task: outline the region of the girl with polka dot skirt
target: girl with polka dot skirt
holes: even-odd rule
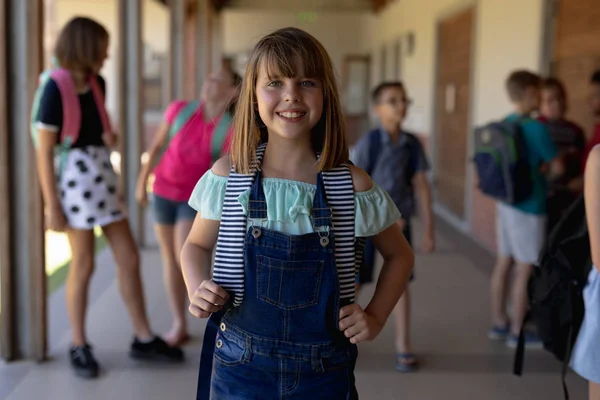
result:
[[[358,344],[377,337],[406,286],[413,267],[414,256],[399,226],[400,213],[387,193],[374,183],[364,171],[350,164],[343,116],[332,61],[323,46],[314,37],[299,29],[285,27],[260,39],[250,57],[235,114],[231,157],[220,158],[198,183],[188,203],[198,212],[181,255],[182,268],[188,291],[191,313],[198,318],[210,318],[205,332],[200,365],[197,400],[285,399],[339,400],[358,398],[354,374]],[[385,261],[374,295],[365,309],[355,302],[355,276],[365,238],[371,236]]]
[[[164,280],[173,317],[172,328],[163,338],[172,345],[182,344],[188,339],[186,317],[187,310],[186,291],[179,263],[179,255],[197,212],[187,204],[196,183],[218,158],[227,152],[231,136],[231,114],[241,77],[232,71],[224,68],[209,75],[203,85],[199,101],[173,101],[166,110],[163,121],[156,133],[147,158],[142,165],[137,185],[136,197],[139,203],[145,206],[148,200],[147,191],[148,178],[152,172],[154,177],[150,202],[154,225],[163,260]]]
[[[571,360],[571,366],[575,372],[585,379],[589,381],[589,400],[600,400],[600,145],[593,148],[586,162],[584,192],[588,228],[593,266],[589,274],[587,284],[584,288],[583,293],[585,313],[573,350]]]
[[[89,378],[98,376],[99,367],[85,333],[85,321],[89,283],[94,269],[94,226],[100,226],[108,240],[117,265],[119,287],[132,321],[135,336],[129,351],[131,358],[183,361],[183,354],[180,349],[171,347],[152,333],[146,314],[139,265],[139,255],[123,208],[120,201],[117,178],[110,161],[110,147],[116,146],[117,137],[111,130],[104,104],[105,82],[98,74],[107,56],[109,36],[105,28],[91,18],[76,17],[63,28],[56,45],[55,55],[58,65],[40,87],[40,100],[32,118],[38,131],[34,137],[36,143],[38,171],[45,204],[47,228],[57,231],[66,231],[72,254],[66,285],[67,306],[72,333],[72,345],[69,352],[71,364],[78,376]]]

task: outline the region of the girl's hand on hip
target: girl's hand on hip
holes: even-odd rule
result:
[[[375,339],[381,331],[384,326],[374,316],[370,315],[363,310],[359,304],[352,304],[341,308],[339,316],[339,329],[344,332],[345,336],[350,339],[351,344],[357,344],[363,341],[369,341]]]
[[[211,279],[203,281],[190,298],[189,312],[197,318],[208,318],[212,313],[220,311],[229,299],[228,293]]]

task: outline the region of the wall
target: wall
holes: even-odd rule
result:
[[[249,51],[252,47],[262,36],[280,28],[292,26],[305,30],[317,38],[324,45],[332,59],[339,75],[341,70],[344,55],[360,53],[357,45],[360,41],[361,35],[361,27],[367,18],[358,13],[348,12],[326,12],[318,13],[314,21],[301,21],[298,17],[298,13],[290,12],[282,12],[234,10],[224,12],[222,16],[222,34],[223,54],[227,56]]]
[[[388,45],[409,32],[414,32],[416,40],[415,52],[411,56],[403,55],[402,64],[402,77],[408,87],[410,96],[414,101],[413,111],[419,115],[411,121],[415,130],[427,135],[432,132],[435,76],[436,32],[437,21],[467,5],[477,5],[477,34],[475,56],[473,123],[481,123],[510,111],[510,106],[504,94],[503,83],[509,71],[515,68],[528,68],[539,71],[542,31],[542,0],[481,0],[477,1],[453,0],[402,0],[391,4],[382,12],[375,16],[366,17],[360,48],[365,52],[371,53],[376,61],[373,69],[373,83],[379,82],[379,57],[382,45]],[[388,58],[391,56],[388,46]]]
[[[391,4],[380,14],[366,17],[360,48],[373,55],[372,81],[374,85],[380,81],[380,57],[382,45],[388,47],[388,58],[392,56],[389,50],[392,43],[400,38],[404,39],[409,31],[415,33],[415,52],[411,55],[406,54],[406,41],[402,42],[403,48],[401,75],[414,102],[407,123],[407,128],[419,133],[429,146],[435,174],[435,133],[434,108],[436,73],[436,45],[437,25],[440,20],[468,6],[476,6],[476,17],[472,85],[471,127],[499,118],[512,110],[505,94],[504,83],[510,71],[519,68],[541,71],[541,54],[543,34],[543,0],[402,0]],[[470,167],[467,182],[467,209],[471,211],[466,221],[453,221],[491,250],[495,248],[495,210],[492,202],[472,189],[472,170]]]

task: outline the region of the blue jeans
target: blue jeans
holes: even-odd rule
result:
[[[322,178],[320,174],[311,216],[315,232],[303,235],[291,235],[266,229],[252,223],[267,218],[266,202],[263,191],[261,175],[257,174],[251,190],[249,205],[249,226],[244,247],[245,267],[244,300],[240,306],[229,309],[218,324],[211,389],[213,400],[274,399],[349,400],[358,399],[354,379],[354,368],[358,350],[339,330],[339,308],[345,305],[340,301],[335,252],[335,239],[331,230],[331,210],[327,204]]]
[[[155,223],[161,225],[174,225],[179,221],[190,221],[195,219],[197,212],[189,206],[187,202],[174,201],[154,194],[152,194],[150,201]]]

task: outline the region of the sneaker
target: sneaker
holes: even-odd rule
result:
[[[525,347],[529,349],[543,349],[543,343],[537,335],[533,332],[529,331],[525,331],[524,333]],[[516,348],[518,344],[519,337],[518,335],[510,334],[507,339],[506,343],[507,347],[512,348]]]
[[[75,346],[70,348],[70,358],[71,364],[74,369],[76,375],[85,378],[97,378],[99,371],[99,366],[92,353],[92,349],[90,345],[87,344],[82,346]]]
[[[178,347],[171,347],[159,337],[155,337],[151,342],[142,342],[135,338],[131,346],[130,353],[129,352],[131,358],[141,360],[152,360],[170,362],[182,362],[184,359],[184,352]]]
[[[509,328],[508,324],[502,327],[498,326],[494,326],[489,330],[488,334],[488,338],[491,340],[506,340],[510,332],[509,333]]]

